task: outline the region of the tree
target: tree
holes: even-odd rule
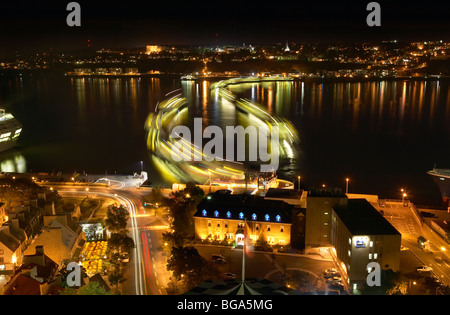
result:
[[[395,286],[400,282],[400,272],[395,272],[391,269],[381,269],[381,286],[373,286],[371,287],[366,284],[361,290],[362,294],[373,295],[384,295],[389,293],[387,292],[396,292]]]
[[[155,204],[157,203],[161,205],[162,204],[164,203],[165,199],[164,195],[163,194],[162,189],[158,188],[153,188],[150,193],[147,197],[150,203]]]
[[[168,260],[167,265],[167,270],[173,272],[173,277],[178,281],[185,281],[188,288],[194,287],[203,281],[203,277],[208,274],[208,262],[199,254],[197,249],[193,247],[188,247],[178,246],[172,248],[171,256]]]
[[[127,280],[126,279],[123,274],[120,270],[118,266],[117,265],[113,272],[108,275],[108,280],[112,285],[116,286],[116,291],[118,291],[118,285],[123,282]]]
[[[135,247],[134,240],[127,235],[123,233],[112,233],[108,241],[108,245],[111,250],[116,250],[120,252],[123,251],[129,252],[130,249]]]
[[[125,230],[126,229],[129,217],[129,213],[127,209],[121,205],[119,206],[114,205],[110,205],[107,210],[107,218],[105,221],[106,227],[112,232],[120,232]]]
[[[408,293],[408,283],[405,281],[395,281],[392,287],[388,289],[387,288],[386,294],[389,295],[407,295]]]
[[[75,289],[70,287],[64,288],[61,292],[60,290],[60,295],[111,295],[112,293],[111,291],[107,292],[98,282],[92,281],[88,283],[88,284],[83,286],[78,289]]]

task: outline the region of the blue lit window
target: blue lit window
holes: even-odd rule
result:
[[[239,218],[242,219],[244,218],[244,215],[241,211],[239,214]]]
[[[252,214],[252,219],[255,220],[257,219],[257,217],[255,213]]]
[[[268,214],[265,215],[265,220],[268,221],[270,220],[270,218]]]
[[[277,215],[276,217],[276,221],[279,222],[281,221],[281,219],[280,215]]]
[[[226,214],[227,218],[231,218],[231,213],[229,210]]]
[[[218,210],[214,211],[214,216],[217,217],[219,216],[219,212],[217,211]]]
[[[207,216],[207,211],[204,209],[202,212],[203,217],[204,216]]]

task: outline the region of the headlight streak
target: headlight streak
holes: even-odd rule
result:
[[[188,118],[188,103],[186,98],[182,97],[182,93],[178,93],[163,101],[158,104],[158,111],[149,115],[145,127],[148,132],[147,145],[153,156],[157,157],[160,162],[155,165],[165,177],[170,177],[179,180],[195,181],[204,184],[210,180],[212,174],[233,180],[242,180],[246,177],[243,169],[227,168],[228,163],[234,163],[243,167],[243,163],[238,163],[217,156],[213,159],[205,154],[196,146],[188,140],[182,137],[177,139],[187,149],[187,153],[174,150],[175,144],[170,132],[172,127],[176,126],[178,120]],[[285,119],[274,116],[263,107],[247,99],[239,98],[226,88],[230,85],[237,84],[277,81],[275,82],[289,82],[289,79],[276,77],[262,78],[251,77],[226,80],[213,83],[210,88],[215,94],[232,103],[242,113],[252,117],[251,122],[269,130],[275,126],[279,127],[279,137],[282,144],[280,152],[281,156],[292,159],[294,155],[292,145],[299,140],[298,134],[292,124]],[[184,161],[180,163],[175,161],[174,156]],[[166,96],[175,93],[180,89],[167,93]],[[194,162],[201,159],[202,164]]]

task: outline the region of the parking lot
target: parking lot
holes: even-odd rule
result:
[[[318,255],[304,255],[273,253],[258,252],[254,252],[245,257],[245,278],[264,278],[268,280],[286,285],[293,289],[297,289],[293,286],[301,287],[299,290],[303,292],[320,291],[338,291],[340,290],[331,286],[323,276],[324,270],[336,267],[331,260],[324,259]],[[242,279],[242,249],[233,249],[229,247],[202,245],[195,245],[201,255],[209,261],[213,262],[213,255],[218,255],[222,257],[217,259],[215,264],[218,271],[215,280],[226,280],[232,277],[238,280]]]

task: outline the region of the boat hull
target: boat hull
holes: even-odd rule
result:
[[[17,141],[15,140],[11,140],[7,141],[0,143],[0,152],[3,152],[11,149],[15,147],[17,143]]]
[[[431,177],[434,182],[437,186],[440,191],[444,204],[448,204],[450,200],[450,170],[444,169],[446,170],[435,170],[427,172]]]

